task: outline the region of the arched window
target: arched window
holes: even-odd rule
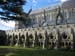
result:
[[[63,33],[62,36],[63,39],[67,39],[67,37],[66,33]]]

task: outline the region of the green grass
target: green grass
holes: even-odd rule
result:
[[[51,50],[47,49],[35,48],[28,48],[16,47],[12,47],[8,46],[10,47],[6,46],[0,46],[0,56],[75,56],[75,51],[71,50]]]

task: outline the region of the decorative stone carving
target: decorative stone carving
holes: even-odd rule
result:
[[[12,46],[19,46],[20,45],[24,47],[34,47],[38,46],[44,48],[48,48],[49,49],[50,48],[57,49],[61,48],[68,49],[66,48],[70,49],[74,49],[74,45],[75,39],[74,38],[75,34],[74,36],[75,32],[75,29],[69,25],[69,27],[66,26],[68,25],[61,25],[61,27],[57,26],[53,26],[55,27],[54,29],[52,25],[51,27],[49,26],[51,28],[44,27],[46,28],[40,28],[39,26],[39,29],[35,28],[33,28],[25,29],[25,32],[23,28],[23,31],[18,31],[17,29],[16,33],[14,30],[13,33],[9,33],[11,32],[10,30],[7,34],[7,41],[8,39],[7,43]]]

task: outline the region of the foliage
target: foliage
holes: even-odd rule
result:
[[[27,4],[26,3],[26,0],[0,0],[0,16],[1,14],[0,19],[5,20],[20,20],[24,21],[22,20],[26,21],[25,20],[28,16],[31,11],[31,8],[30,11],[27,13],[26,14],[23,10],[23,5]]]
[[[59,5],[58,12],[58,13],[56,17],[56,25],[58,25],[58,21],[57,23],[59,16],[61,18],[60,23],[63,23],[64,18],[62,12],[61,14],[61,9]]]

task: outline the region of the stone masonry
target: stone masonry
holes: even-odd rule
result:
[[[75,35],[75,24],[66,24],[68,25],[63,25],[51,26],[43,27],[33,28],[29,28],[25,29],[24,27],[24,29],[10,30],[6,31],[7,39],[7,43],[6,44],[11,46],[15,46],[30,47],[37,47],[38,46],[39,47],[51,49],[57,49],[62,48],[66,49],[66,48],[70,49],[74,49],[75,45],[75,37],[74,39]]]

